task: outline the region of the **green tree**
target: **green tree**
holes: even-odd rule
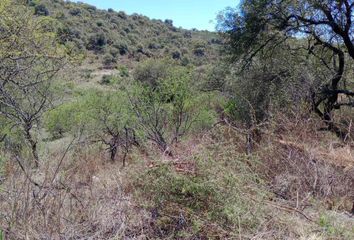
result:
[[[106,146],[106,150],[109,152],[111,161],[115,161],[116,156],[119,152],[123,152],[123,166],[125,166],[126,157],[131,148],[139,145],[136,130],[137,125],[135,115],[131,111],[128,99],[125,93],[121,91],[105,92],[90,90],[82,96],[69,103],[66,103],[50,111],[46,115],[46,127],[51,134],[55,137],[61,137],[65,132],[74,135],[80,134],[82,138],[91,144],[100,143]]]
[[[164,153],[172,154],[169,148],[170,145],[179,141],[179,139],[193,129],[197,123],[204,124],[210,123],[212,116],[211,111],[204,108],[206,102],[203,102],[208,95],[198,92],[192,83],[192,72],[187,68],[164,64],[160,62],[153,68],[144,68],[152,63],[144,64],[142,69],[139,69],[138,79],[132,88],[127,90],[132,108],[136,115],[140,128],[148,140],[154,142]],[[149,76],[141,81],[139,76]],[[141,72],[143,68],[148,71],[146,72]]]
[[[354,106],[350,99],[354,94],[345,83],[346,71],[345,66],[354,59],[354,42],[352,37],[353,31],[353,2],[349,0],[339,1],[322,1],[316,0],[312,1],[306,0],[298,1],[288,0],[284,1],[266,0],[246,0],[241,3],[240,11],[229,9],[220,15],[219,28],[228,43],[227,50],[230,54],[231,60],[235,61],[242,60],[244,70],[254,63],[255,59],[264,58],[273,59],[273,53],[280,51],[285,51],[290,55],[298,54],[302,60],[303,66],[313,66],[309,70],[319,81],[314,85],[309,85],[307,90],[312,96],[312,108],[324,121],[328,125],[327,129],[336,133],[339,137],[344,138],[345,134],[335,125],[333,117],[334,110],[346,106]],[[339,94],[346,95],[348,100],[343,102],[338,98]],[[322,72],[317,72],[315,68],[320,68]]]
[[[135,116],[131,111],[126,94],[120,91],[111,93],[95,92],[88,95],[85,104],[85,109],[87,109],[87,114],[84,114],[86,120],[86,128],[93,141],[97,141],[106,145],[109,152],[111,161],[115,160],[117,152],[121,149],[123,153],[123,166],[125,166],[126,155],[127,155],[132,146],[139,146],[138,137],[136,133],[136,120]]]
[[[47,17],[34,17],[32,12],[24,5],[18,4],[14,1],[7,0],[1,2],[0,7],[0,77],[0,117],[4,118],[10,125],[8,129],[15,129],[20,130],[30,146],[35,162],[35,166],[39,166],[39,158],[37,150],[37,140],[33,131],[35,127],[39,125],[43,112],[50,107],[51,103],[52,93],[51,88],[54,76],[61,69],[65,63],[66,50],[57,44],[54,30],[54,23],[52,19]]]
[[[154,89],[158,86],[159,82],[167,76],[169,69],[172,65],[166,60],[159,61],[157,60],[152,59],[144,62],[136,67],[133,74],[134,79],[146,86],[152,89]]]

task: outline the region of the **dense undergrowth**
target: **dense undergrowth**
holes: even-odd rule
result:
[[[310,240],[354,239],[354,160],[351,97],[339,95],[328,88],[328,76],[334,72],[322,61],[337,63],[336,58],[326,52],[321,59],[307,55],[305,39],[287,39],[269,49],[273,54],[261,51],[254,55],[249,52],[230,62],[231,55],[240,50],[248,50],[248,45],[224,45],[234,37],[203,31],[175,28],[170,20],[152,20],[137,14],[129,15],[109,9],[104,11],[83,3],[40,0],[27,1],[5,0],[0,3],[0,178],[0,239],[255,239],[293,239]],[[328,94],[336,94],[336,108],[330,109],[327,101],[318,103],[317,110],[330,112],[330,120],[324,120],[313,107],[315,99],[327,99]],[[347,55],[348,66],[342,76],[345,81],[340,87],[352,86],[349,57]],[[236,40],[242,43],[250,39],[248,35]],[[254,60],[244,59],[247,54],[251,54]],[[348,89],[341,94],[352,94]],[[225,52],[216,51],[221,46]],[[280,36],[277,28],[274,36]]]
[[[193,238],[197,237],[212,238],[218,237],[223,238],[231,238],[237,236],[237,229],[247,232],[252,232],[257,228],[264,213],[261,205],[254,205],[254,199],[261,201],[267,196],[262,181],[252,169],[255,160],[225,149],[215,157],[216,149],[201,149],[196,153],[180,161],[169,163],[157,163],[137,178],[134,185],[139,198],[148,200],[144,205],[149,208],[152,213],[154,223],[153,230],[156,235],[162,238],[172,237],[177,238]]]
[[[61,148],[69,144],[70,140],[57,140],[58,152],[53,152],[47,157],[52,160],[42,166],[40,170],[28,172],[26,177],[15,162],[6,164],[4,169],[7,180],[2,184],[1,199],[2,216],[1,227],[10,239],[36,238],[87,239],[277,239],[352,239],[354,232],[352,220],[350,216],[353,178],[351,172],[350,159],[344,164],[336,161],[336,157],[342,151],[350,150],[347,146],[329,149],[333,142],[324,141],[325,133],[318,134],[310,130],[308,122],[298,122],[303,127],[309,127],[305,134],[301,135],[291,129],[298,127],[290,124],[270,129],[252,155],[245,155],[245,135],[227,126],[218,126],[198,136],[186,138],[180,144],[173,146],[174,156],[161,156],[158,151],[147,148],[143,151],[136,149],[130,154],[126,168],[122,169],[121,164],[106,162],[95,148],[87,148],[76,142],[61,162]],[[318,140],[322,140],[321,146],[314,147]],[[316,159],[315,163],[304,159]],[[58,161],[61,165],[58,173]]]

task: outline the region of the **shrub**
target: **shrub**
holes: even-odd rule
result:
[[[100,84],[104,85],[108,85],[117,83],[119,79],[116,76],[112,75],[103,75],[101,80],[100,83]]]
[[[151,43],[149,43],[148,48],[151,49],[155,49],[153,50],[159,49],[159,45],[157,43],[153,42]]]
[[[129,90],[132,107],[137,115],[140,126],[147,138],[155,143],[162,151],[170,153],[168,149],[169,145],[179,141],[180,138],[192,130],[198,122],[209,121],[209,115],[204,113],[210,111],[202,107],[205,105],[205,94],[197,93],[192,84],[191,74],[188,69],[181,67],[177,67],[170,65],[163,61],[157,62],[155,66],[153,61],[148,61],[136,69],[135,76],[137,81],[133,89]]]
[[[192,33],[190,31],[186,31],[183,36],[186,38],[192,38]]]
[[[89,79],[93,76],[92,75],[93,70],[91,69],[83,69],[81,72],[80,76],[83,78],[88,79]]]
[[[96,22],[96,24],[98,27],[102,27],[104,24],[104,22],[100,20]]]
[[[80,16],[82,12],[80,8],[74,8],[69,10],[69,14],[71,14],[73,16]]]
[[[98,33],[91,35],[89,38],[88,49],[91,50],[102,50],[105,46],[107,43],[107,39],[105,34],[103,33]]]
[[[114,48],[110,48],[109,50],[109,54],[111,54],[114,58],[118,57],[120,53],[118,49],[113,47]]]
[[[65,20],[66,18],[65,14],[63,13],[65,12],[60,11],[56,13],[54,17],[55,18],[59,20]]]
[[[179,51],[176,51],[172,52],[172,58],[176,60],[182,59],[181,58],[181,53]]]
[[[93,13],[97,11],[97,8],[94,6],[87,4],[83,4],[84,8],[90,12]]]
[[[113,46],[114,47],[119,50],[120,55],[124,55],[128,53],[129,52],[129,48],[127,43],[124,41],[121,41],[114,43]]]
[[[123,11],[119,11],[117,14],[119,18],[120,17],[122,19],[127,19],[128,18],[127,14]]]
[[[193,52],[195,56],[200,57],[206,56],[205,55],[205,49],[203,48],[195,48]]]
[[[181,60],[181,65],[184,66],[188,66],[190,62],[188,58],[187,57],[183,57]]]
[[[59,38],[59,42],[63,44],[69,41],[71,41],[78,40],[81,36],[81,32],[68,26],[62,26],[58,28],[57,33]]]
[[[40,5],[36,5],[35,8],[35,15],[42,16],[47,16],[49,15],[49,11],[45,5],[43,4],[38,4]]]
[[[72,102],[66,103],[55,108],[46,113],[44,117],[44,124],[47,130],[51,135],[55,139],[63,137],[64,134],[81,125],[81,118],[79,113],[82,111],[82,107],[78,101],[74,101]]]
[[[120,73],[120,77],[129,77],[130,73],[129,75],[129,69],[125,66],[120,66],[118,69]]]
[[[188,233],[189,239],[199,238],[204,239],[237,239],[242,228],[243,234],[254,233],[265,217],[265,208],[261,203],[267,196],[265,185],[252,169],[258,164],[258,160],[237,153],[224,143],[220,143],[219,148],[214,145],[207,146],[199,153],[189,156],[181,162],[174,164],[169,164],[157,162],[155,167],[144,171],[135,181],[135,189],[136,193],[147,207],[154,213],[154,228],[163,235],[160,237],[175,239]],[[260,203],[252,201],[253,198]],[[218,156],[217,160],[212,156]]]
[[[107,146],[107,149],[110,155],[110,160],[114,161],[119,150],[123,153],[123,167],[125,164],[126,156],[131,148],[138,145],[138,137],[135,131],[135,115],[131,112],[126,94],[120,91],[107,93],[103,92],[95,92],[95,91],[86,95],[84,99],[85,103],[86,129],[87,133],[90,138]]]
[[[47,113],[45,117],[46,129],[50,132],[53,137],[62,137],[65,132],[70,132],[74,135],[80,132],[80,137],[90,143],[100,143],[107,146],[107,149],[110,155],[110,158],[113,162],[119,150],[124,154],[123,163],[125,165],[125,156],[133,146],[138,145],[138,137],[135,131],[135,115],[130,112],[129,103],[125,94],[119,91],[106,93],[98,91],[91,90],[85,92],[82,96],[78,97],[75,101],[61,105]]]
[[[103,64],[104,68],[106,68],[111,69],[116,67],[117,61],[116,56],[115,58],[112,54],[108,53],[109,54],[105,54],[103,58]]]
[[[167,19],[164,21],[165,24],[169,26],[173,26],[173,20]]]
[[[157,87],[158,81],[159,81],[167,76],[169,65],[167,62],[163,61],[152,60],[148,60],[143,63],[138,65],[135,69],[133,75],[134,75],[134,79],[142,83],[147,86],[153,88]]]

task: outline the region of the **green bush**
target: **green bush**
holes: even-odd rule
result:
[[[119,50],[120,55],[124,55],[128,53],[129,52],[129,48],[127,43],[124,41],[121,41],[114,43],[113,46],[114,47]]]
[[[152,88],[156,88],[158,84],[159,81],[167,76],[168,69],[170,66],[169,62],[155,60],[151,59],[153,60],[148,60],[137,66],[134,71],[133,75],[135,80],[139,81],[140,82],[144,85],[148,86]]]
[[[69,13],[74,16],[80,16],[82,13],[81,9],[76,7],[74,8],[69,10]]]
[[[110,53],[108,53],[104,55],[103,60],[103,64],[104,68],[108,69],[112,69],[116,67],[117,62],[117,58]]]
[[[243,234],[254,232],[263,220],[265,207],[260,203],[267,197],[265,185],[252,169],[259,164],[257,159],[238,154],[226,144],[220,142],[218,146],[209,146],[199,153],[191,156],[184,160],[185,171],[176,171],[174,164],[157,163],[155,167],[142,173],[135,173],[139,176],[134,182],[137,196],[147,208],[157,212],[155,221],[158,229],[167,237],[176,237],[182,234],[190,234],[191,238],[196,236],[208,238],[215,234],[214,229],[210,229],[210,226],[215,226],[219,239],[223,239],[225,230],[230,234],[228,237],[232,239],[242,230]],[[213,156],[218,156],[217,161]]]
[[[105,92],[101,92],[93,91],[85,96],[83,100],[85,105],[85,109],[84,113],[85,119],[85,132],[89,139],[93,140],[93,142],[99,142],[106,146],[106,148],[110,155],[110,160],[114,161],[118,152],[122,152],[124,154],[123,159],[123,167],[125,164],[125,157],[133,146],[139,145],[138,140],[138,133],[136,130],[136,119],[129,106],[129,102],[125,93],[120,91],[107,93]]]
[[[102,27],[104,24],[105,23],[101,20],[100,20],[96,22],[96,24],[98,27]]]
[[[128,18],[127,14],[123,11],[119,11],[117,14],[119,18],[120,17],[122,19],[127,19]]]
[[[101,50],[106,46],[107,42],[107,38],[105,34],[103,33],[98,33],[91,35],[89,38],[88,46],[87,46],[89,50]]]
[[[195,56],[200,57],[206,56],[205,55],[205,49],[203,48],[195,48],[193,52]]]
[[[81,116],[83,105],[77,100],[72,102],[66,103],[55,108],[46,113],[44,117],[44,124],[47,130],[53,138],[61,138],[66,133],[72,130],[81,125],[82,120]]]
[[[108,85],[115,84],[119,82],[119,77],[118,77],[115,75],[103,75],[101,80],[100,83],[100,84],[104,85]]]
[[[176,60],[182,59],[181,58],[181,53],[179,51],[176,51],[172,52],[172,58]]]
[[[122,66],[118,67],[118,69],[120,73],[120,77],[124,78],[124,77],[126,78],[130,76],[129,71],[129,69],[125,66]]]
[[[180,66],[175,66],[167,61],[163,61],[149,60],[136,68],[134,75],[136,82],[131,89],[128,89],[133,109],[139,117],[140,126],[144,130],[146,137],[156,143],[162,151],[166,151],[169,145],[179,141],[179,139],[197,127],[205,127],[214,120],[212,112],[207,106],[208,94],[199,93],[193,84],[191,70]]]
[[[187,57],[183,57],[181,60],[181,65],[184,66],[188,66],[190,62],[188,58]]]
[[[35,15],[42,16],[47,16],[49,15],[49,11],[45,5],[43,4],[38,4],[40,5],[36,5],[35,8]]]

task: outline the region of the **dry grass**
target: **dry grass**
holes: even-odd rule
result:
[[[53,153],[49,161],[36,170],[27,169],[27,176],[16,162],[9,162],[7,166],[7,179],[1,187],[0,195],[1,203],[1,216],[0,225],[6,235],[6,239],[121,239],[129,230],[129,226],[138,226],[143,219],[136,208],[132,204],[130,196],[123,192],[123,182],[120,164],[111,164],[104,162],[103,156],[87,150],[83,151],[72,149],[68,155],[64,157],[61,165],[61,155]]]
[[[350,212],[354,201],[354,185],[353,164],[354,160],[353,153],[354,150],[350,143],[344,144],[338,140],[329,133],[316,131],[317,127],[317,123],[313,118],[306,121],[288,121],[284,122],[287,118],[282,117],[282,121],[278,120],[278,125],[272,130],[272,134],[266,135],[255,153],[263,159],[263,164],[265,169],[261,170],[272,184],[273,191],[281,198],[306,205],[313,196],[326,202],[336,201],[333,207],[344,209]]]
[[[48,160],[37,171],[26,167],[26,175],[13,158],[4,168],[6,179],[0,186],[0,227],[8,239],[267,239],[354,239],[354,220],[350,213],[354,198],[353,145],[341,143],[329,133],[315,131],[317,120],[301,118],[290,121],[281,116],[264,130],[262,138],[251,156],[245,156],[245,135],[226,126],[218,126],[207,132],[193,136],[172,147],[173,157],[163,155],[147,144],[144,149],[137,149],[130,155],[127,168],[123,169],[120,162],[110,163],[99,148],[90,148],[81,144],[74,144],[63,158],[63,152],[70,140],[66,139],[50,144],[50,149],[43,158]],[[168,195],[172,188],[176,190],[172,196]],[[155,199],[164,200],[156,205]]]

